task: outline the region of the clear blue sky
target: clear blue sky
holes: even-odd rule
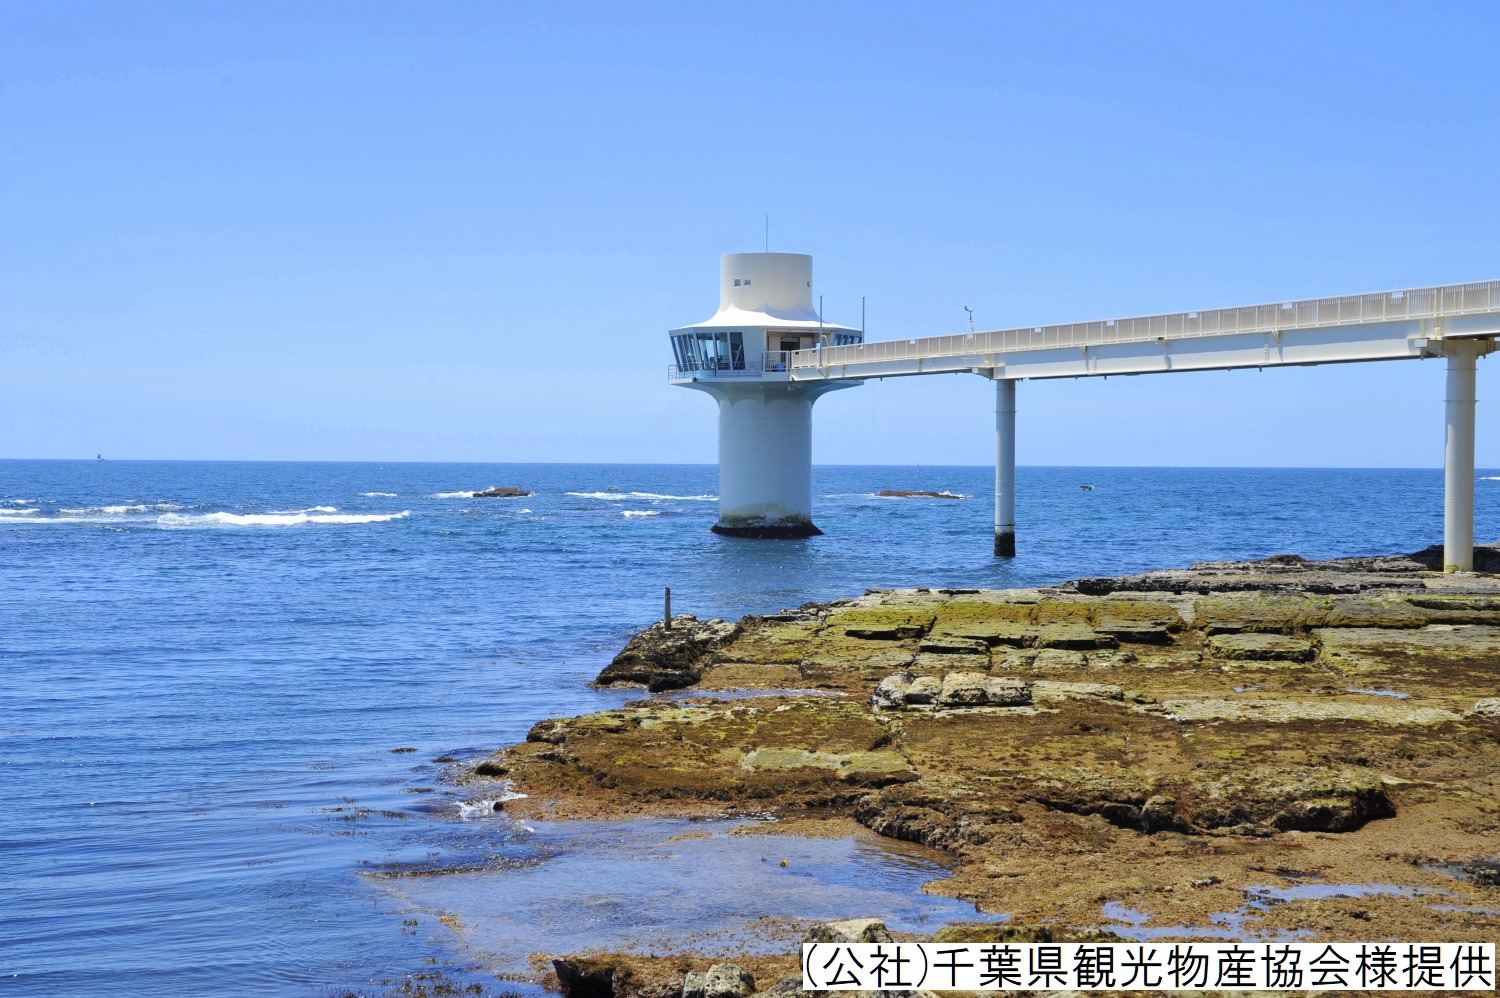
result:
[[[667,329],[713,313],[719,253],[760,249],[768,212],[771,249],[812,253],[829,320],[857,323],[864,294],[872,339],[960,331],[969,304],[982,328],[1076,320],[1500,277],[1500,75],[1495,72],[1500,6],[1492,4],[797,4],[13,3],[0,6],[0,457],[713,462],[716,413],[706,396],[666,385]],[[1431,362],[1020,384],[1018,448],[1022,464],[1436,466],[1442,462],[1442,366]],[[978,377],[879,382],[820,400],[814,418],[818,463],[991,463],[992,390]],[[1479,463],[1500,463],[1500,359],[1480,363]]]

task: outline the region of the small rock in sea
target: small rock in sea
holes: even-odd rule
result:
[[[894,941],[882,920],[873,918],[868,918],[818,924],[809,929],[803,940],[804,943],[882,943]]]
[[[531,496],[532,492],[515,487],[499,487],[477,492],[472,493],[474,498],[509,498]]]
[[[1500,698],[1485,698],[1477,701],[1470,710],[1470,714],[1488,718],[1500,718]]]
[[[737,964],[713,964],[707,972],[689,972],[684,978],[683,998],[747,998],[755,992],[755,984],[753,976]]]
[[[948,499],[963,499],[969,497],[948,492],[922,491],[914,491],[886,489],[875,493],[880,497],[918,497]]]

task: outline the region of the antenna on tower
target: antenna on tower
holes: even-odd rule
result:
[[[769,216],[766,212],[765,219],[765,247],[764,252],[769,253]]]
[[[973,319],[974,309],[968,306],[964,306],[965,311],[968,313],[968,332],[973,333],[974,331],[974,324]]]

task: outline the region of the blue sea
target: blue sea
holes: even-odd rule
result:
[[[778,945],[764,918],[878,916],[912,927],[975,914],[972,908],[918,889],[944,872],[931,857],[858,843],[737,836],[729,825],[658,822],[519,825],[446,779],[455,766],[522,738],[536,719],[616,706],[640,692],[590,690],[586,684],[634,632],[656,618],[667,585],[677,611],[727,619],[889,586],[1010,587],[1287,552],[1313,557],[1414,551],[1441,540],[1442,478],[1437,470],[1018,469],[1018,558],[992,558],[993,475],[987,467],[817,467],[814,517],[826,534],[803,541],[751,541],[711,535],[717,478],[714,466],[71,462],[0,461],[0,991],[7,995],[306,995],[410,993],[437,972],[488,992],[530,992],[523,955],[606,945],[669,949],[695,931],[742,944]],[[1500,529],[1500,481],[1481,471],[1476,522],[1483,540]],[[967,499],[879,499],[885,488],[956,492]],[[471,499],[471,491],[509,484],[533,490],[525,499]]]

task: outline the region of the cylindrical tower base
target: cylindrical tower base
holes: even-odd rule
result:
[[[845,384],[773,382],[769,383],[694,385],[712,393],[719,403],[719,521],[711,529],[720,535],[761,539],[797,539],[823,533],[812,521],[811,451],[812,447],[812,404],[818,396]]]

